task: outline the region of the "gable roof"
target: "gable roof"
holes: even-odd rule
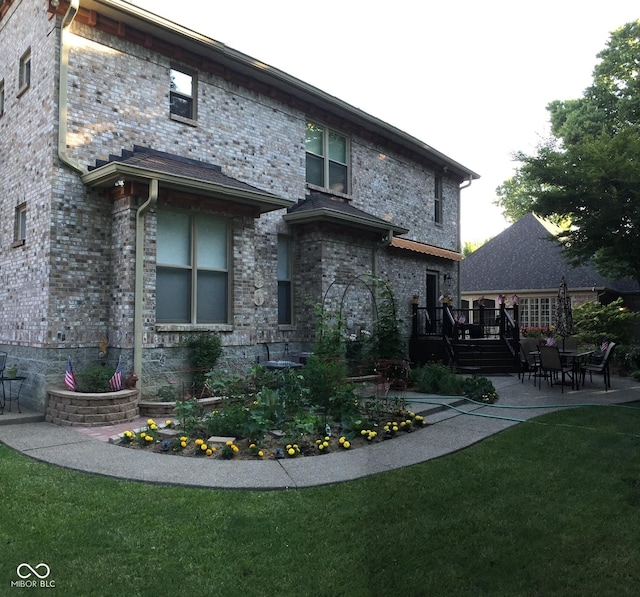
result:
[[[460,283],[462,292],[480,292],[485,293],[514,292],[532,290],[557,289],[563,276],[569,289],[580,289],[605,288],[622,292],[633,292],[638,290],[638,283],[629,280],[619,281],[608,280],[598,273],[593,263],[589,262],[575,268],[568,264],[562,254],[562,246],[551,238],[560,230],[549,222],[542,219],[533,214],[528,214],[465,258],[460,264]]]
[[[83,183],[91,187],[111,187],[119,180],[123,179],[147,182],[151,179],[157,179],[162,187],[194,193],[205,196],[214,196],[253,206],[263,212],[289,207],[294,202],[266,192],[248,184],[223,174],[220,166],[146,147],[134,145],[132,151],[125,150],[119,155],[111,155],[108,160],[97,160],[95,166],[89,168],[89,172],[82,176]]]

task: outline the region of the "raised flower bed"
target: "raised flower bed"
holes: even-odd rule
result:
[[[116,425],[133,421],[139,416],[137,389],[127,389],[113,392],[97,393],[86,393],[59,389],[49,389],[46,409],[45,420],[59,425],[93,427],[98,426]]]

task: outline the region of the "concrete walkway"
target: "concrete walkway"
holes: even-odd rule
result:
[[[640,383],[630,378],[612,377],[612,389],[605,393],[600,375],[579,391],[543,385],[541,390],[526,378],[523,383],[515,376],[490,377],[500,397],[495,405],[480,405],[452,398],[405,393],[411,410],[423,414],[429,425],[423,429],[363,448],[306,458],[259,461],[231,461],[180,457],[124,448],[109,442],[108,438],[121,430],[112,428],[83,428],[63,427],[44,422],[42,414],[7,412],[0,416],[0,442],[37,460],[70,469],[122,479],[202,488],[271,490],[309,487],[351,480],[415,464],[458,451],[512,426],[550,411],[578,405],[619,404],[640,400]],[[127,428],[135,427],[135,423],[130,423]]]

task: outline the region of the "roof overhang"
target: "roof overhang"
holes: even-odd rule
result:
[[[346,213],[337,209],[333,209],[326,207],[319,207],[298,212],[288,213],[282,217],[291,225],[324,222],[329,222],[339,224],[348,227],[364,229],[374,232],[380,232],[390,236],[397,234],[406,234],[409,230],[392,223],[351,213]]]
[[[259,60],[231,48],[224,44],[122,0],[82,0],[76,21],[94,25],[99,22],[99,15],[104,15],[108,21],[105,25],[120,35],[125,36],[130,28],[133,39],[139,37],[143,44],[152,44],[152,38],[159,38],[167,48],[177,48],[203,58],[231,71],[276,89],[332,115],[344,119],[373,134],[381,136],[427,160],[463,181],[481,178],[478,174],[414,137],[321,90]],[[62,1],[52,9],[63,15],[66,10],[68,2]]]
[[[195,178],[187,177],[119,162],[111,162],[82,175],[82,182],[91,188],[112,188],[122,181],[134,181],[148,184],[150,180],[157,179],[161,188],[195,194],[200,196],[220,198],[252,207],[263,213],[290,207],[294,201],[256,190],[240,189]]]
[[[407,239],[394,237],[391,242],[390,246],[415,252],[454,261],[462,261],[462,256],[460,253]]]

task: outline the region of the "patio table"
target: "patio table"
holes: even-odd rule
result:
[[[572,387],[579,391],[579,376],[581,363],[594,353],[594,350],[582,350],[558,349],[561,360],[565,363],[571,362],[572,368]],[[539,350],[531,351],[530,355],[539,356]]]

